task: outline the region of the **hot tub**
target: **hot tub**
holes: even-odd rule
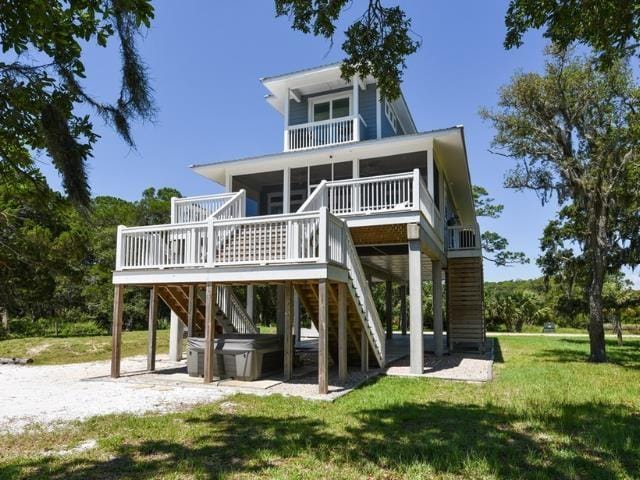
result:
[[[227,334],[222,338],[215,338],[214,343],[214,350],[216,357],[216,361],[213,375],[219,377],[230,377],[240,380],[252,381],[283,368],[283,343],[282,338],[276,335],[264,334]],[[187,341],[188,345],[188,356],[187,369],[190,376],[204,376],[204,353],[205,339],[198,337],[189,337]]]

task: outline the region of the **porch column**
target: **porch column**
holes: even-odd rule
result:
[[[283,213],[286,214],[290,213],[290,200],[291,196],[290,191],[290,167],[285,167],[283,171]]]
[[[385,311],[386,333],[386,338],[391,340],[393,333],[392,310],[392,280],[386,280],[385,285]]]
[[[254,315],[254,308],[255,296],[254,285],[247,285],[246,290],[246,309],[247,313],[251,319],[255,322]]]
[[[276,332],[278,336],[284,336],[284,310],[285,312],[284,303],[284,285],[277,285],[276,288]]]
[[[432,260],[432,278],[433,286],[432,290],[433,294],[433,326],[435,346],[435,355],[439,357],[443,355],[443,329],[442,306],[442,269],[441,262],[437,260]]]
[[[293,346],[292,330],[293,304],[293,290],[291,282],[287,282],[284,288],[284,380],[290,380],[292,376],[293,362],[293,353],[294,355]]]
[[[175,312],[171,311],[170,322],[169,356],[171,361],[177,362],[182,359],[184,326],[181,320]]]
[[[213,373],[215,369],[215,364],[216,358],[214,350],[215,332],[215,285],[211,282],[206,282],[206,289],[205,312],[205,339],[204,362],[204,383],[211,383],[213,379]]]
[[[148,341],[147,364],[147,371],[155,371],[156,349],[156,334],[157,324],[158,302],[158,288],[155,284],[150,291],[148,318]]]
[[[187,337],[193,337],[194,335],[195,318],[197,306],[197,285],[190,285],[188,288],[188,306]]]
[[[399,289],[400,301],[400,319],[402,335],[407,335],[407,317],[406,294],[406,285],[401,285]]]
[[[124,285],[115,285],[114,290],[113,310],[112,343],[111,378],[117,378],[120,376],[121,346],[121,339],[123,319],[123,295]]]
[[[318,310],[319,314],[318,323],[319,338],[318,345],[318,375],[319,393],[324,394],[328,393],[328,307],[328,284],[326,279],[320,279],[318,287]]]
[[[341,282],[338,286],[338,359],[339,379],[341,383],[346,383],[348,375],[347,356],[348,347],[347,342],[347,285]]]
[[[410,372],[413,374],[422,374],[424,367],[423,323],[422,312],[422,280],[421,257],[421,250],[420,239],[409,240],[409,287],[410,309]]]

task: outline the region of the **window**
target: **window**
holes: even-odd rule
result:
[[[324,96],[313,99],[310,100],[310,117],[313,122],[317,122],[327,120],[346,117],[350,116],[351,112],[351,95],[331,96]]]
[[[392,128],[395,133],[398,133],[398,120],[394,110],[393,109],[391,105],[388,101],[385,101],[385,114]]]

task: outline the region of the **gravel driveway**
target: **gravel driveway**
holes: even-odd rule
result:
[[[92,416],[115,413],[128,413],[139,414],[152,411],[168,411],[195,404],[217,401],[228,394],[214,387],[175,385],[149,385],[98,378],[110,374],[110,361],[100,361],[87,363],[47,366],[26,366],[0,365],[0,432],[18,433],[31,424],[43,424],[47,426],[62,422],[85,419]],[[126,358],[122,360],[122,372],[142,371],[146,366],[145,356]],[[168,368],[179,365],[168,361],[167,355],[158,355],[157,368]]]

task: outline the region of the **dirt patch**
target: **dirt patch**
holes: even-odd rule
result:
[[[49,349],[52,345],[49,343],[44,343],[37,345],[28,349],[26,353],[28,357],[33,357],[38,355]]]

